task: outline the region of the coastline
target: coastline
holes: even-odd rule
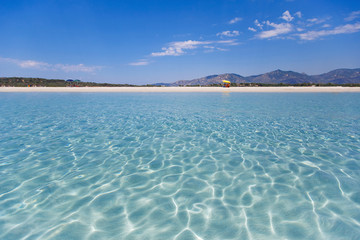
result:
[[[310,93],[312,92],[317,93],[326,92],[330,93],[351,92],[360,92],[360,87],[342,87],[337,86],[335,87],[233,87],[229,88],[213,87],[0,87],[0,92],[70,92],[77,92],[75,93],[84,92],[151,92],[245,92],[285,92],[303,92]]]

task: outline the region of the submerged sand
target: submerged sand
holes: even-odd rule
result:
[[[335,93],[340,92],[360,92],[360,87],[340,87],[335,87],[233,87],[229,88],[213,87],[0,87],[0,92],[331,92]]]

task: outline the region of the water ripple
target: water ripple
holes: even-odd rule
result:
[[[360,99],[360,94],[183,94],[89,94],[5,93],[0,95],[0,231],[0,239],[358,239],[360,235],[360,110],[356,104]]]

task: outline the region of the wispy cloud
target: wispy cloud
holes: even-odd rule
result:
[[[145,59],[141,59],[135,62],[129,63],[130,66],[145,66],[150,64],[151,63],[147,60]]]
[[[68,64],[51,64],[49,63],[32,60],[22,60],[10,58],[4,58],[0,57],[0,61],[14,64],[22,68],[33,69],[35,69],[45,71],[54,71],[75,72],[85,72],[92,73],[98,70],[102,69],[102,67],[100,66],[87,66],[83,64],[72,65]]]
[[[292,21],[294,18],[294,16],[293,18],[288,10],[284,12],[280,18],[288,22]]]
[[[358,32],[360,31],[360,23],[357,23],[353,24],[348,24],[340,26],[334,28],[329,30],[309,31],[304,33],[298,34],[301,40],[314,40],[325,36],[343,34],[348,34]]]
[[[261,39],[277,37],[277,36],[285,34],[290,32],[293,31],[293,27],[292,24],[288,23],[279,23],[281,24],[272,23],[268,21],[266,21],[266,25],[271,27],[274,28],[270,30],[266,30],[259,33],[256,36]]]
[[[351,24],[340,25],[333,27],[327,22],[331,19],[331,17],[321,18],[316,17],[307,19],[304,21],[294,21],[295,18],[302,18],[301,12],[297,12],[292,16],[288,10],[282,13],[282,16],[279,18],[285,21],[280,23],[270,22],[269,20],[260,22],[257,18],[254,22],[255,27],[248,27],[249,31],[256,32],[255,37],[259,39],[265,39],[278,38],[298,40],[298,39],[308,41],[319,39],[321,39],[326,36],[342,34],[348,34],[358,32],[360,32],[360,22],[358,22]],[[351,21],[357,18],[360,18],[360,11],[354,11],[344,20]]]
[[[232,19],[229,21],[229,24],[234,24],[242,20],[242,18],[238,17],[236,17]]]
[[[214,44],[222,44],[231,46],[235,46],[241,44],[235,39],[231,39],[229,40],[213,41]]]
[[[199,45],[207,45],[211,43],[212,42],[204,41],[199,41],[187,40],[189,41],[178,42],[174,42],[170,43],[168,47],[163,47],[161,52],[155,52],[150,55],[154,57],[165,56],[179,56],[185,54],[185,50],[198,48]]]
[[[307,19],[308,22],[314,23],[318,21],[320,19],[316,18],[311,18],[313,19]]]
[[[225,37],[234,37],[239,35],[240,34],[239,31],[233,30],[235,31],[224,31],[216,34],[216,36]]]
[[[214,41],[197,41],[191,40],[176,42],[169,43],[167,47],[163,47],[161,52],[157,52],[151,53],[152,58],[153,57],[172,56],[179,56],[184,55],[188,53],[188,50],[193,50],[201,47],[209,49],[216,49],[221,51],[225,49],[222,48],[218,46],[231,46],[240,44],[235,40],[233,39],[230,40]]]
[[[210,53],[216,51],[227,51],[229,50],[224,48],[212,46],[204,46],[204,50],[205,48],[204,52],[206,53]]]
[[[294,20],[295,18],[295,16],[299,18],[302,18],[302,13],[299,11],[297,12],[292,16],[288,10],[286,10],[282,15],[280,18],[288,22],[290,22]]]
[[[293,15],[291,15],[290,11],[286,10],[279,18],[285,21],[285,22],[278,23],[270,22],[269,20],[260,22],[257,18],[254,22],[254,23],[258,30],[252,27],[248,27],[248,31],[249,30],[253,32],[258,32],[255,36],[257,37],[255,38],[265,39],[278,37],[278,36],[287,34],[297,29],[302,29],[297,27],[295,27],[291,22],[296,18],[294,17],[301,18],[302,18],[302,15],[300,11],[297,12]]]
[[[324,18],[313,18],[305,20],[307,21],[307,24],[305,24],[309,27],[316,25],[325,23],[326,22],[331,19],[331,17],[328,17]]]
[[[298,18],[302,18],[302,13],[299,11],[294,14],[294,15],[298,17]]]
[[[83,72],[92,73],[96,71],[96,70],[100,70],[104,67],[100,66],[87,66],[83,64],[72,65],[66,64],[56,64],[54,65],[50,65],[50,69],[55,70],[61,70],[65,72]]]
[[[263,29],[264,23],[262,24],[256,19],[254,22],[254,23],[259,29]]]
[[[353,11],[353,13],[352,11],[348,17],[343,20],[347,21],[352,21],[358,18],[360,18],[360,11]]]
[[[4,58],[0,57],[0,61],[10,63],[15,64],[22,68],[27,68],[40,69],[45,69],[51,66],[50,65],[50,64],[43,62],[36,61],[32,60],[22,60],[10,58]]]

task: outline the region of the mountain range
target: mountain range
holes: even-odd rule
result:
[[[237,74],[231,73],[222,74],[218,75],[212,75],[196,79],[190,80],[183,80],[177,81],[173,83],[158,83],[154,85],[176,86],[185,85],[204,85],[221,84],[222,80],[226,80],[239,84],[243,83],[276,84],[301,84],[305,83],[322,84],[360,84],[360,68],[356,69],[338,69],[325,73],[317,75],[308,75],[304,73],[300,73],[292,71],[277,70],[270,72],[258,75],[249,76],[245,77]]]

